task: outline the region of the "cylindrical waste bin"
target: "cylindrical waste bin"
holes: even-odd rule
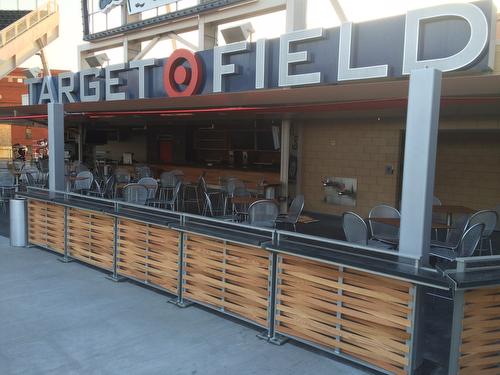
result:
[[[10,200],[10,242],[11,246],[24,247],[28,245],[27,230],[27,202],[25,198],[14,198]]]

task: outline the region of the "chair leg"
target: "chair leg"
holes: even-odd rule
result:
[[[489,243],[490,255],[493,255],[493,250],[491,236],[489,239]]]

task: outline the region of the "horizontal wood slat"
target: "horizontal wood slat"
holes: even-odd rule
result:
[[[241,316],[262,326],[268,327],[269,263],[269,253],[263,249],[195,235],[187,235],[184,253],[185,275],[183,290],[185,298],[195,301],[208,304],[220,310]]]
[[[500,287],[483,289],[469,290],[464,293],[464,317],[462,323],[462,332],[459,364],[460,368],[459,375],[465,375],[478,374],[483,375],[496,374],[500,374]]]
[[[29,200],[28,205],[28,230],[29,242],[32,244],[47,248],[62,254],[64,253],[64,207],[49,203],[33,200]]]
[[[113,270],[114,235],[114,220],[112,217],[90,211],[72,208],[68,209],[67,239],[68,255],[71,257],[100,268],[108,270]]]
[[[179,233],[170,229],[125,219],[120,219],[118,225],[118,241],[117,272],[119,275],[131,277],[143,282],[160,287],[174,294],[177,294],[179,279]]]
[[[276,318],[276,332],[303,339],[361,360],[398,375],[408,375],[410,349],[409,344],[412,328],[412,302],[414,293],[412,284],[406,282],[368,274],[360,271],[325,264],[288,255],[278,255],[278,288]]]

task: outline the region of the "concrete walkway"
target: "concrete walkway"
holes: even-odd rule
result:
[[[256,338],[256,330],[196,306],[181,309],[167,303],[168,296],[128,282],[115,283],[104,278],[104,273],[75,262],[66,264],[57,261],[57,255],[37,248],[12,248],[5,237],[0,237],[0,375],[21,374],[54,374],[68,375],[77,374],[92,375],[103,374],[220,375],[272,374],[295,375],[321,374],[350,375],[372,374],[348,363],[290,343],[280,347],[269,344]]]

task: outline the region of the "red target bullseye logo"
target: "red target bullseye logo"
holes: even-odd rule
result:
[[[183,49],[179,49],[172,53],[164,66],[163,80],[165,90],[170,97],[178,97],[191,96],[197,94],[200,88],[202,81],[202,63],[200,58],[189,50]]]

